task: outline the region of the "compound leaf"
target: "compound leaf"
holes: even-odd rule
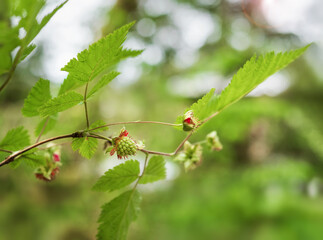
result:
[[[123,59],[127,57],[133,57],[138,55],[143,51],[135,51],[123,48],[122,45],[124,42],[129,29],[133,26],[134,22],[133,22],[118,29],[90,46],[89,49],[86,49],[77,55],[77,58],[74,58],[61,69],[69,73],[67,77],[64,81],[59,92],[61,95],[65,92],[76,88],[81,86],[86,83],[91,81],[100,74]]]
[[[295,60],[303,54],[309,46],[309,45],[302,48],[286,52],[281,52],[276,54],[272,52],[256,57],[256,54],[248,61],[244,65],[233,77],[229,85],[223,90],[219,96],[214,95],[210,97],[209,93],[202,98],[200,104],[200,99],[197,103],[193,104],[191,108],[198,119],[202,120],[214,113],[219,112],[239,100],[250,92],[271,75],[287,66],[287,65]],[[208,100],[207,105],[204,100]],[[183,119],[178,118],[178,122]]]
[[[268,53],[257,58],[255,56],[250,59],[233,77],[229,85],[224,89],[219,97],[215,106],[215,111],[220,111],[237,101],[247,94],[271,75],[285,67],[296,59],[304,53],[309,46],[309,45],[304,47],[296,50],[285,52],[281,52],[277,54],[273,52]]]

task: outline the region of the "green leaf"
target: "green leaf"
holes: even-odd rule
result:
[[[68,77],[64,80],[64,81],[60,87],[60,89],[58,95],[63,95],[63,94],[68,92],[69,91],[76,89],[84,85],[84,83],[76,80],[77,79],[72,79]]]
[[[50,100],[44,105],[40,108],[39,109],[41,116],[46,116],[53,115],[59,112],[61,112],[81,103],[83,100],[83,96],[75,92],[69,92],[67,93],[59,96]]]
[[[203,105],[198,102],[195,106],[194,103],[191,108],[194,108],[194,114],[198,119],[202,120],[208,117],[212,114],[221,111],[232,104],[236,102],[246,95],[271,75],[287,66],[287,65],[295,60],[303,54],[310,45],[305,46],[305,47],[295,50],[276,54],[272,52],[262,55],[258,57],[254,56],[248,61],[245,64],[233,77],[229,85],[222,91],[220,95],[209,98],[209,93],[202,98]],[[207,105],[203,99],[208,100]]]
[[[7,158],[7,157],[11,154],[6,152],[0,151],[0,152],[0,161],[1,161]]]
[[[36,149],[33,149],[21,155],[12,162],[10,164],[11,167],[15,169],[16,168],[22,163],[23,163],[32,168],[36,168],[42,166],[44,166],[46,161],[45,157],[42,155],[38,154]]]
[[[121,73],[113,71],[103,76],[94,86],[89,92],[88,94],[88,98],[92,97],[95,93],[108,84]]]
[[[30,143],[29,135],[27,130],[22,126],[14,129],[9,130],[6,135],[0,143],[0,148],[3,149],[13,151],[19,150],[26,146],[28,146]]]
[[[186,112],[190,110],[192,110],[194,114],[194,118],[195,117],[200,120],[209,102],[214,95],[215,90],[213,87],[211,90],[195,103],[189,108],[184,112]],[[176,119],[176,123],[179,124],[183,123],[184,118],[183,115],[185,114],[183,114]]]
[[[84,139],[85,138],[73,138],[71,146],[73,151],[75,151],[79,150],[83,143]]]
[[[141,197],[138,191],[134,190],[130,190],[122,194],[108,203],[102,206],[102,210],[98,222],[100,223],[99,230],[97,236],[97,240],[104,240],[108,239],[119,240],[126,240],[128,230],[130,223],[134,221],[138,216],[140,211],[140,207]]]
[[[68,72],[68,77],[64,81],[59,92],[61,94],[81,86],[86,83],[92,81],[96,77],[123,59],[127,57],[133,57],[138,55],[143,51],[135,51],[123,48],[122,45],[130,28],[133,26],[134,22],[121,27],[104,38],[93,44],[87,49],[78,54],[77,58],[73,58],[67,65],[62,68],[62,70]],[[95,91],[98,90],[102,83],[101,83],[96,87]]]
[[[161,156],[153,156],[149,161],[149,162],[143,176],[139,181],[140,184],[152,183],[153,182],[167,178],[166,177],[165,159]]]
[[[135,181],[138,177],[140,173],[140,171],[139,162],[135,160],[129,160],[124,163],[117,166],[112,169],[108,170],[102,177],[100,177],[96,184],[93,186],[93,190],[100,191],[111,191],[115,190],[120,189],[130,184]]]
[[[95,138],[93,138],[85,137],[85,139],[82,144],[79,150],[80,154],[84,157],[88,159],[91,159],[95,153],[98,147],[98,140]]]
[[[37,167],[45,165],[45,163],[46,159],[42,156],[38,154],[34,153],[28,153],[30,154],[25,154],[20,156],[19,159],[21,160],[27,165],[32,168],[37,168]]]
[[[97,121],[92,124],[91,124],[89,129],[92,129],[106,125],[106,123],[102,120],[99,120]],[[90,131],[92,132],[100,132],[107,131],[109,128],[106,126],[98,129],[92,130]]]
[[[223,90],[221,94],[217,100],[215,111],[220,111],[237,101],[247,94],[271,75],[285,67],[296,59],[304,53],[310,45],[305,46],[305,47],[295,50],[287,52],[281,52],[277,54],[273,52],[268,53],[257,58],[255,56],[250,59],[233,77],[230,84]]]
[[[12,162],[8,165],[13,169],[16,169],[17,168],[21,165],[22,159],[18,158],[19,159],[16,159]]]
[[[50,88],[50,81],[42,79],[40,79],[34,86],[29,93],[27,97],[24,102],[24,107],[23,105],[22,111],[23,115],[29,117],[38,116],[39,114],[39,108],[44,105],[47,101],[51,99]]]
[[[12,28],[11,29],[7,21],[0,21],[0,57],[1,55],[0,62],[0,75],[4,73],[8,72],[12,65],[12,56],[11,54],[14,49],[18,46],[19,46],[20,42],[18,35],[19,35],[19,29],[18,27]],[[5,14],[7,13],[3,13],[1,14]]]
[[[74,138],[72,142],[72,148],[74,151],[79,150],[79,153],[84,157],[88,159],[91,159],[95,153],[97,149],[98,145],[98,140],[95,138],[85,137],[83,138]]]
[[[35,130],[35,136],[39,136],[42,131],[42,134],[45,134],[52,130],[55,126],[57,122],[57,114],[56,114],[44,118],[39,122]],[[46,127],[45,125],[46,123]]]
[[[69,1],[67,0],[61,4],[56,7],[53,11],[45,16],[39,23],[36,21],[36,17],[38,14],[43,5],[43,1],[39,1],[40,3],[39,7],[37,7],[38,9],[38,11],[29,11],[34,14],[30,14],[30,19],[26,21],[27,23],[27,27],[25,26],[24,28],[26,29],[27,33],[25,37],[24,42],[25,44],[29,44],[38,34],[42,29],[49,21],[55,14],[61,8]]]
[[[35,44],[31,44],[25,48],[20,58],[19,62],[23,61],[27,56],[31,54],[36,47],[36,46]]]

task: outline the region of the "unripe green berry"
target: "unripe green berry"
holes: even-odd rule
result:
[[[125,157],[129,155],[135,155],[137,149],[136,146],[135,142],[130,138],[128,137],[122,137],[118,143],[117,146],[117,155],[121,157]]]

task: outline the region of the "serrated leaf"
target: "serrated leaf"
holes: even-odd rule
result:
[[[19,47],[20,41],[18,36],[19,34],[19,29],[18,27],[10,28],[7,21],[0,21],[0,54],[1,58],[0,63],[0,76],[4,73],[9,72],[9,70],[12,64],[12,57],[11,53],[18,45]],[[5,14],[5,10],[4,13],[2,14]]]
[[[202,120],[210,116],[211,114],[222,111],[225,108],[229,106],[239,100],[246,95],[271,75],[287,66],[287,65],[295,60],[303,54],[310,45],[304,47],[296,50],[285,52],[281,52],[277,54],[273,52],[268,53],[264,55],[258,57],[254,56],[248,61],[245,64],[233,77],[229,85],[223,90],[219,96],[214,96],[209,100],[208,104],[198,105],[194,112],[195,116]]]
[[[138,191],[134,190],[130,190],[122,194],[108,203],[102,206],[102,210],[98,222],[100,223],[99,230],[97,236],[97,240],[104,240],[108,239],[119,240],[126,240],[128,230],[130,223],[134,221],[138,216],[140,211],[140,207],[141,197]]]
[[[73,58],[66,66],[61,69],[64,71],[69,72],[69,77],[76,80],[83,82],[88,82],[92,80],[101,72],[109,67],[118,57],[122,53],[122,49],[121,44],[125,41],[127,33],[134,23],[130,23],[122,27],[110,34],[106,37],[93,44],[87,49],[78,54],[77,59]]]
[[[40,166],[44,166],[46,161],[46,160],[44,157],[44,156],[38,154],[36,149],[33,149],[23,154],[18,157],[12,162],[10,164],[11,167],[15,169],[16,168],[22,163],[23,163],[32,168],[36,168]]]
[[[89,46],[89,49],[87,49],[78,54],[77,58],[73,58],[67,65],[62,68],[62,71],[65,71],[69,73],[67,77],[61,87],[59,94],[62,94],[68,91],[76,88],[81,86],[86,83],[91,81],[100,74],[123,59],[127,57],[133,57],[139,55],[142,51],[135,51],[123,48],[122,45],[126,38],[127,33],[134,23],[130,23],[118,29],[104,38],[93,44]]]
[[[26,23],[24,27],[27,32],[27,33],[23,41],[24,41],[25,44],[29,44],[38,34],[42,29],[56,13],[56,12],[64,6],[68,1],[69,0],[66,0],[61,4],[56,7],[53,11],[45,16],[40,22],[40,23],[37,22],[36,17],[43,6],[43,1],[37,1],[41,3],[38,6],[30,11],[29,17],[30,18],[25,21]],[[36,12],[34,9],[37,9]]]
[[[85,137],[85,139],[80,148],[79,151],[82,156],[88,159],[91,159],[95,153],[98,147],[98,140],[95,138],[91,138]]]
[[[12,169],[16,169],[17,168],[21,165],[22,159],[18,158],[19,159],[16,159],[9,164],[9,165]]]
[[[40,121],[36,127],[35,132],[35,136],[39,136],[42,131],[42,134],[45,134],[52,130],[55,126],[57,122],[57,114],[56,114],[44,118]]]
[[[84,138],[73,138],[71,146],[73,151],[77,151],[81,146],[83,144]]]
[[[1,161],[7,158],[7,157],[11,154],[6,152],[0,151],[0,152],[0,161]]]
[[[49,100],[46,104],[39,108],[39,113],[40,111],[41,116],[46,116],[53,115],[59,112],[61,112],[81,103],[83,100],[83,96],[75,92],[69,92],[65,94]]]
[[[89,92],[88,94],[88,98],[92,97],[95,93],[108,84],[121,73],[113,71],[103,76],[93,87]]]
[[[204,112],[209,102],[214,95],[215,90],[213,87],[211,90],[195,103],[191,105],[191,107],[187,109],[186,110],[185,112],[192,110],[194,114],[194,118],[195,117],[200,120],[203,115]],[[179,124],[183,123],[184,118],[184,114],[183,114],[176,119],[176,123]]]
[[[266,79],[271,75],[283,68],[303,54],[310,45],[305,46],[305,47],[295,50],[287,52],[281,52],[277,54],[273,52],[268,53],[257,58],[255,56],[250,59],[233,77],[230,83],[222,92],[217,101],[216,107],[215,111],[221,111],[226,107],[237,101],[254,89],[258,85]]]
[[[140,171],[139,162],[135,160],[129,160],[122,164],[120,164],[112,169],[108,170],[103,176],[102,175],[93,187],[93,190],[100,191],[111,191],[115,190],[120,189],[130,184],[135,181],[138,177],[140,173]]]
[[[74,151],[78,150],[80,154],[84,157],[88,159],[91,159],[95,153],[97,149],[98,145],[98,140],[95,138],[88,137],[85,137],[81,138],[74,138],[72,142],[72,148]]]
[[[92,129],[106,125],[106,124],[103,120],[99,120],[90,125],[89,129]],[[93,130],[90,131],[92,132],[100,132],[107,131],[109,128],[106,126],[104,127]]]
[[[37,168],[37,167],[45,165],[46,158],[45,160],[44,156],[40,155],[36,153],[29,153],[27,154],[22,155],[18,158],[24,163],[28,166],[32,168]]]
[[[37,81],[33,88],[32,88],[24,102],[24,107],[23,105],[22,111],[23,115],[29,117],[38,116],[39,114],[39,108],[42,106],[51,99],[50,88],[50,81],[43,79],[39,79],[41,80]]]
[[[23,61],[26,57],[30,55],[36,47],[36,46],[35,44],[31,44],[25,48],[23,52],[19,61],[19,62]]]
[[[14,129],[9,130],[6,135],[0,143],[0,148],[3,149],[13,151],[19,150],[26,146],[28,146],[30,143],[28,131],[22,126]]]
[[[60,87],[58,95],[63,95],[63,94],[75,89],[76,89],[84,85],[84,82],[77,81],[76,79],[72,79],[68,77],[69,78],[64,79],[64,80],[61,86]]]
[[[140,184],[152,183],[153,182],[167,178],[166,177],[165,159],[161,156],[153,156],[149,161],[143,176],[142,177],[139,181]]]

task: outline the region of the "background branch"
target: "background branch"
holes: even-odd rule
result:
[[[119,125],[134,124],[155,124],[171,126],[182,126],[182,124],[175,124],[163,122],[153,121],[143,121],[137,120],[139,121],[134,121],[118,122],[112,123],[104,125],[91,129],[89,130],[91,131],[102,128],[115,125]]]
[[[80,137],[79,134],[79,132],[71,134],[70,134],[58,136],[44,140],[42,141],[29,146],[22,150],[15,152],[9,156],[4,160],[1,162],[0,163],[0,167],[4,165],[8,164],[13,161],[14,161],[15,158],[24,153],[32,149],[49,142],[61,139],[67,138],[71,138]]]

